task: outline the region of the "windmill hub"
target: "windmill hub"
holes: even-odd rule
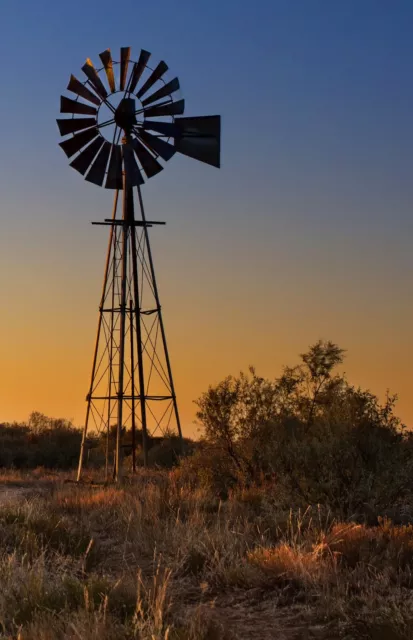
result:
[[[131,133],[133,127],[137,124],[135,100],[132,98],[123,98],[119,104],[115,112],[115,116],[114,117],[116,125],[121,129],[127,134]]]

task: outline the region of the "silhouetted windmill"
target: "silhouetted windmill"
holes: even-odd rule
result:
[[[179,90],[179,79],[164,80],[169,67],[162,60],[154,69],[148,65],[152,54],[142,49],[138,61],[131,61],[129,46],[120,49],[120,61],[113,60],[109,49],[99,55],[103,67],[97,70],[89,58],[81,69],[87,78],[83,83],[72,75],[67,88],[76,98],[61,97],[61,113],[70,116],[57,120],[60,133],[65,138],[60,144],[72,166],[90,182],[115,191],[112,217],[96,224],[108,225],[110,229],[90,387],[87,397],[87,410],[79,461],[78,480],[81,476],[86,438],[91,420],[100,433],[104,428],[107,434],[106,477],[108,473],[109,437],[111,422],[117,422],[114,473],[117,480],[121,474],[122,426],[130,426],[132,430],[133,469],[135,467],[136,427],[141,429],[145,465],[148,451],[148,434],[165,433],[175,428],[182,442],[182,436],[176,397],[149,239],[148,228],[161,222],[147,221],[144,210],[141,189],[145,177],[151,178],[163,169],[161,161],[168,161],[177,152],[216,167],[220,167],[220,116],[180,117],[184,112],[184,100],[172,98]],[[122,203],[122,218],[117,215],[120,192]]]

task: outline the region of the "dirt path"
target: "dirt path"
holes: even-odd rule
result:
[[[27,497],[33,493],[33,487],[20,486],[6,485],[0,485],[0,506],[11,502],[15,502],[23,499]]]
[[[276,594],[263,594],[259,597],[255,590],[233,592],[208,602],[187,608],[187,615],[191,617],[198,616],[207,620],[213,621],[213,626],[228,640],[248,639],[255,640],[335,640],[340,636],[336,625],[316,624],[316,611],[311,612],[305,605],[280,606]]]

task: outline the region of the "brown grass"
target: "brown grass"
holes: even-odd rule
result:
[[[0,632],[0,637],[21,640],[84,639],[115,640],[123,638],[187,640],[330,638],[413,639],[413,526],[397,527],[385,519],[375,529],[361,524],[336,522],[326,508],[309,509],[305,512],[282,512],[269,492],[256,489],[231,494],[225,503],[203,491],[180,486],[172,473],[142,473],[121,487],[78,486],[65,483],[67,476],[36,474],[28,476],[16,473],[0,474]],[[9,493],[8,500],[1,500],[6,488]],[[13,498],[12,488],[20,488]]]

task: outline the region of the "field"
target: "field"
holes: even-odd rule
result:
[[[86,639],[113,640],[124,638],[192,640],[350,638],[393,640],[413,637],[413,601],[412,594],[413,528],[381,520],[376,527],[335,521],[330,514],[319,506],[296,512],[282,510],[276,503],[270,486],[233,491],[225,501],[207,491],[182,486],[173,472],[143,471],[120,487],[70,484],[68,474],[49,474],[40,470],[29,473],[5,472],[0,476],[0,581],[0,637],[22,640]]]

